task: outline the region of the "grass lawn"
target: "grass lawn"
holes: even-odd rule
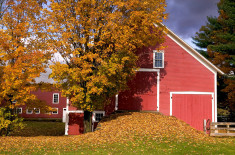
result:
[[[41,134],[30,137],[16,136],[0,137],[0,154],[76,154],[235,154],[235,138],[219,138],[210,137],[201,132],[195,130],[185,123],[173,117],[165,116],[157,114],[145,113],[129,113],[125,114],[118,114],[103,121],[101,124],[100,130],[94,132],[76,136],[47,136],[42,134],[43,126],[50,126],[55,131],[49,133],[56,132],[60,125],[56,126],[49,123],[59,123],[57,122],[45,122],[37,127]],[[35,124],[27,122],[34,128]],[[36,129],[34,129],[35,133]]]
[[[10,132],[10,136],[21,136],[26,137],[43,136],[63,136],[65,132],[65,124],[61,122],[57,122],[41,121],[24,121],[24,123],[25,127],[23,129],[15,131],[11,133]]]

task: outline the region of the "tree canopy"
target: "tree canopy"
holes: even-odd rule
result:
[[[51,66],[52,70],[51,77],[57,81],[56,86],[61,89],[62,94],[70,98],[72,105],[86,112],[90,112],[96,109],[103,109],[108,102],[110,98],[126,87],[126,83],[135,73],[137,57],[135,51],[140,47],[154,45],[163,41],[162,28],[154,26],[154,23],[159,23],[167,16],[164,13],[166,5],[164,0],[145,0],[141,1],[131,0],[126,1],[122,0],[74,0],[68,1],[51,0],[46,14],[47,18],[48,32],[50,34],[52,51],[59,53],[64,62],[57,62]]]
[[[43,33],[43,24],[41,21],[41,8],[41,1],[35,0],[3,0],[0,4],[1,8],[0,33],[0,103],[4,103],[8,106],[13,106],[12,102],[17,101],[15,106],[28,104],[37,99],[34,95],[30,93],[36,89],[36,87],[34,84],[36,77],[39,77],[41,72],[44,72],[44,68],[47,61],[49,57],[46,53],[47,47],[44,43],[45,33]]]
[[[219,102],[223,102],[223,106],[228,106],[235,111],[235,82],[234,78],[235,64],[235,57],[234,53],[235,49],[235,2],[232,0],[221,0],[218,4],[217,3],[219,16],[217,17],[207,17],[207,21],[206,25],[201,27],[199,31],[193,39],[195,44],[200,48],[200,52],[204,53],[209,60],[216,65],[223,71],[229,75],[228,78],[223,79],[219,77],[219,89],[226,94],[220,93],[219,94],[221,97]],[[227,98],[226,100],[223,98]]]
[[[54,51],[59,53],[63,59],[64,63],[58,62],[51,66],[53,71],[51,77],[58,81],[57,86],[62,89],[62,93],[70,98],[74,106],[87,111],[91,111],[102,108],[109,98],[125,87],[126,82],[135,72],[135,64],[137,57],[135,54],[136,49],[146,46],[150,46],[163,41],[163,39],[160,28],[156,28],[153,24],[163,21],[161,20],[167,16],[163,13],[166,5],[164,0],[149,0],[142,1],[130,0],[126,1],[120,0],[93,0],[89,1],[85,0],[78,1],[74,0],[70,1],[57,1],[51,0],[47,15],[47,19],[49,27],[48,31],[52,39],[51,44]]]

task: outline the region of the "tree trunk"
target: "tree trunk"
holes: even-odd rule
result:
[[[84,111],[84,133],[87,133],[92,131],[92,119],[91,121],[92,116],[92,112],[86,111]]]

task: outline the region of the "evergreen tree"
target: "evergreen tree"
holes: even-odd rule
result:
[[[235,85],[234,74],[235,68],[234,70],[235,60],[235,34],[234,36],[235,28],[235,0],[221,0],[218,4],[217,3],[219,16],[217,17],[207,17],[207,21],[206,25],[201,27],[199,31],[193,39],[195,44],[202,49],[198,50],[198,51],[208,58],[211,62],[217,66],[228,75],[226,78],[219,77],[219,84],[218,88],[219,92],[218,96],[219,98],[219,107],[222,108],[229,107],[231,111],[235,111]]]

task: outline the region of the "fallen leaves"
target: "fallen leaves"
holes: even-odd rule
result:
[[[39,153],[43,152],[44,154],[51,153],[69,152],[73,151],[82,150],[85,148],[91,151],[99,151],[98,147],[99,148],[108,149],[107,145],[119,144],[122,147],[132,148],[135,147],[149,146],[152,150],[153,148],[152,140],[159,144],[162,143],[166,143],[170,145],[169,150],[174,149],[178,143],[184,143],[188,146],[196,147],[202,143],[208,143],[213,144],[218,143],[229,143],[233,144],[235,140],[223,139],[217,139],[206,135],[202,132],[196,130],[184,122],[179,120],[174,117],[165,116],[160,114],[152,113],[144,113],[134,112],[132,113],[122,113],[111,115],[110,117],[106,118],[100,122],[100,129],[97,131],[77,136],[59,136],[49,137],[45,136],[31,137],[0,137],[0,153],[4,153],[9,152],[13,153],[30,152]],[[109,151],[115,151],[114,149]],[[130,149],[134,152],[135,150]],[[177,142],[173,144],[172,142]]]

